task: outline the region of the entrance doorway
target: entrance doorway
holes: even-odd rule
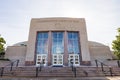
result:
[[[79,66],[80,62],[79,61],[79,55],[77,54],[69,54],[69,63],[68,61],[70,67],[73,63],[73,66]]]
[[[53,56],[52,60],[53,58],[52,62],[53,66],[62,66],[63,64],[63,54],[53,54]]]
[[[47,66],[47,54],[37,54],[37,58],[36,63],[37,66],[40,66],[40,64],[43,66]]]

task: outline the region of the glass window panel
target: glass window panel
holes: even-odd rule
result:
[[[54,62],[54,64],[57,64],[57,62]]]
[[[38,38],[37,39],[43,38],[42,37],[42,35],[38,33]]]
[[[52,53],[55,54],[64,53],[64,44],[63,46],[64,42],[64,38],[63,37],[64,33],[62,32],[52,32]]]
[[[57,61],[57,59],[54,59],[54,61]]]
[[[37,40],[36,38],[37,42],[37,46],[36,44],[37,48],[36,50],[37,54],[47,54],[48,52],[48,32],[41,32],[37,33]]]
[[[75,64],[80,64],[77,62],[75,62]]]
[[[79,48],[79,43],[78,36],[79,38],[78,32],[68,32],[68,52],[69,54],[73,53],[76,54],[80,53]]]
[[[62,32],[59,32],[58,34],[58,38],[62,39],[63,37]]]
[[[57,40],[55,39],[54,38],[52,43],[55,45],[57,45]]]
[[[48,38],[48,34],[46,32],[44,35],[45,40],[46,39]]]
[[[54,32],[53,37],[54,38],[52,39],[57,38],[57,34],[58,33]]]

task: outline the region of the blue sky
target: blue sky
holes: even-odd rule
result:
[[[66,17],[81,18],[85,18],[86,22],[88,36],[88,40],[93,41],[99,42],[110,46],[113,40],[114,40],[117,33],[116,29],[119,27],[120,27],[120,0],[0,0],[0,33],[5,39],[7,43],[7,44],[5,45],[10,46],[18,42],[25,41],[29,40],[28,39],[30,23],[31,18],[35,18],[54,17]]]

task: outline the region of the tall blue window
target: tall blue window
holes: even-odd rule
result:
[[[68,32],[68,53],[71,54],[79,54],[80,53],[79,46],[79,37],[78,32]]]
[[[63,37],[64,33],[62,32],[52,32],[52,53],[55,54],[60,54],[64,53],[64,35]]]
[[[38,53],[36,54],[47,54],[48,52],[48,32],[39,32],[37,35],[37,43],[36,47],[37,45],[36,49],[37,48],[36,52]]]

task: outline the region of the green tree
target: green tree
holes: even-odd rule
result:
[[[5,46],[6,42],[3,37],[2,38],[0,34],[0,55],[4,55],[5,51],[4,44]]]
[[[117,29],[118,33],[116,36],[116,40],[113,40],[112,45],[112,49],[114,50],[114,54],[118,57],[119,60],[120,58],[120,28]]]

